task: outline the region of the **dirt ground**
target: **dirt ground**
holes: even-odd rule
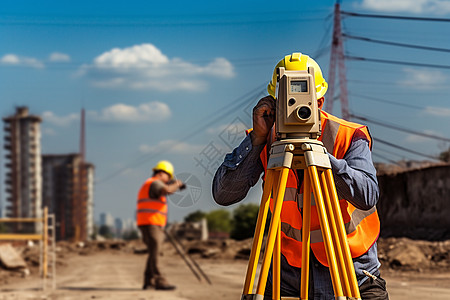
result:
[[[46,291],[41,290],[42,282],[37,276],[37,267],[31,268],[31,275],[26,278],[14,276],[2,281],[0,287],[0,300],[25,299],[174,299],[208,299],[212,297],[216,300],[227,299],[240,299],[248,260],[223,257],[214,259],[208,258],[202,258],[197,254],[196,260],[213,283],[199,282],[180,258],[169,245],[165,245],[166,252],[161,258],[161,266],[171,283],[177,286],[176,291],[141,290],[142,284],[142,275],[145,265],[146,255],[133,253],[130,249],[95,251],[91,250],[75,251],[63,254],[58,262],[55,291],[51,289],[51,278],[47,283],[48,287]],[[382,275],[386,280],[390,298],[394,300],[417,299],[423,299],[446,300],[450,299],[450,271],[445,270],[405,270],[389,268],[382,268]]]

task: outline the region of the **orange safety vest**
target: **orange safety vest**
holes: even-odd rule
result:
[[[168,209],[166,197],[162,196],[156,199],[149,198],[149,191],[151,184],[158,178],[152,177],[145,181],[140,190],[137,197],[137,226],[146,225],[155,225],[163,227],[167,224],[167,213]]]
[[[302,215],[300,211],[303,205],[303,184],[300,188],[298,196],[297,193],[298,187],[296,175],[292,169],[289,172],[281,214],[281,230],[282,244],[281,251],[290,265],[300,268],[301,264],[302,234]],[[344,199],[340,199],[339,202],[343,218],[352,257],[357,257],[367,252],[372,245],[376,242],[380,231],[380,224],[376,208],[376,206],[366,211],[356,208],[349,202]],[[356,131],[362,132],[369,142],[370,150],[372,147],[372,140],[369,132],[366,126],[361,125],[343,120],[322,111],[321,118],[322,134],[319,139],[324,145],[328,152],[338,159],[342,159],[349,148],[353,137]],[[311,195],[311,232],[310,240],[312,250],[315,256],[323,265],[328,266],[327,258],[324,245],[317,211],[315,207],[314,196]],[[268,156],[267,145],[260,155],[265,171],[267,168]],[[270,206],[273,212],[273,199],[271,199]]]

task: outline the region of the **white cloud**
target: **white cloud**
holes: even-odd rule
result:
[[[6,54],[8,55],[4,55],[1,60],[3,62],[1,63],[10,64],[19,64],[20,62],[20,61],[19,57],[13,54]]]
[[[233,77],[234,73],[232,64],[224,58],[216,58],[211,62],[203,66],[190,63],[180,58],[170,58],[165,55],[156,47],[152,44],[147,43],[126,48],[115,48],[102,54],[95,58],[92,64],[82,66],[79,73],[90,78],[95,86],[105,88],[117,88],[140,89],[167,91],[184,90],[193,91],[204,90],[207,86],[206,78],[210,77],[223,78],[227,79]]]
[[[420,14],[431,14],[442,15],[450,13],[450,1],[446,0],[394,0],[396,1],[388,0],[363,0],[361,4],[356,4],[360,8],[382,12],[400,12]]]
[[[71,60],[70,56],[67,54],[56,52],[54,52],[49,55],[49,61],[54,62],[70,62]]]
[[[447,77],[444,73],[438,70],[420,69],[408,68],[404,68],[403,71],[405,74],[405,78],[397,82],[401,85],[409,87],[416,90],[433,90],[445,88],[449,88],[446,83],[448,82]]]
[[[103,109],[99,113],[95,111],[89,111],[88,116],[94,120],[98,121],[107,122],[128,122],[132,123],[139,122],[159,122],[167,119],[171,116],[171,112],[169,106],[165,103],[154,101],[155,102],[144,103],[137,106],[133,106],[121,103],[110,106]]]
[[[42,131],[43,135],[50,136],[56,136],[57,134],[55,130],[51,128],[44,128]]]
[[[74,113],[64,116],[58,116],[53,113],[54,112],[48,111],[46,111],[42,113],[42,118],[44,122],[48,122],[59,126],[66,126],[70,125],[73,121],[78,121],[80,117],[79,114]]]
[[[450,117],[450,108],[440,107],[433,107],[429,106],[425,108],[425,113],[437,116],[448,117]]]
[[[117,123],[128,123],[147,122],[151,123],[158,122],[165,120],[171,116],[171,111],[167,104],[155,101],[154,102],[144,103],[137,106],[133,106],[121,103],[112,105],[103,109],[99,112],[95,111],[88,111],[87,116],[91,121]],[[42,120],[58,126],[68,126],[74,122],[79,122],[80,118],[79,113],[72,113],[65,116],[58,116],[49,110],[42,113]]]
[[[183,142],[181,142],[174,140],[164,140],[155,145],[152,146],[144,144],[139,147],[139,151],[143,153],[156,153],[162,150],[166,153],[177,154],[198,154],[204,149],[204,145],[194,145]]]
[[[211,127],[206,130],[207,133],[210,134],[216,135],[221,134],[228,134],[233,135],[231,134],[238,135],[245,135],[245,131],[249,129],[250,128],[243,123],[241,122],[235,122],[226,125],[222,125],[215,127]]]
[[[0,64],[14,66],[26,66],[36,68],[44,68],[44,64],[40,61],[35,58],[20,56],[19,56],[15,54],[5,54],[0,60]]]
[[[430,140],[430,138],[418,135],[411,134],[407,136],[406,136],[405,140],[406,142],[417,143],[422,143],[429,142]],[[431,130],[423,130],[423,133],[426,134],[438,136],[442,136],[441,134]]]

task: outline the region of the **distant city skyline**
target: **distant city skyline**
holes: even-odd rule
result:
[[[118,229],[119,229],[123,232],[129,230],[136,230],[137,228],[136,224],[134,220],[130,218],[126,219],[114,216],[109,212],[99,212],[99,217],[95,222],[97,226],[107,226],[111,228]]]

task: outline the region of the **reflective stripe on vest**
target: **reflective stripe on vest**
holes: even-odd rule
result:
[[[298,194],[298,205],[299,209],[302,209],[303,207],[303,194]],[[315,194],[311,193],[311,205],[314,205],[315,207],[315,200],[314,195]]]
[[[296,177],[292,169],[289,174],[281,215],[282,252],[290,265],[301,268],[302,215],[300,211],[303,206],[303,194],[297,194],[298,187]],[[377,212],[375,207],[367,211],[360,210],[344,199],[339,200],[352,257],[356,257],[365,253],[373,244],[377,240],[380,226]],[[339,119],[322,111],[321,117],[322,127],[322,134],[319,138],[323,143],[328,152],[338,159],[343,159],[351,144],[353,136],[357,130],[362,132],[369,143],[370,149],[372,145],[370,134],[365,126]],[[311,200],[311,228],[310,235],[311,247],[316,257],[323,265],[328,266],[323,240],[313,194]],[[267,148],[261,152],[261,160],[266,171],[268,157],[267,152]],[[273,200],[271,199],[270,207],[273,212]],[[303,192],[303,186],[299,190]]]
[[[356,231],[357,227],[361,221],[376,211],[375,207],[374,207],[367,211],[360,210],[356,210],[352,213],[350,221],[344,224],[345,229],[347,234],[348,235]],[[290,224],[282,222],[281,227],[282,232],[288,237],[300,242],[302,242],[302,230],[294,228]],[[323,242],[323,236],[320,228],[318,229],[310,231],[310,243],[319,243]]]
[[[296,201],[297,193],[297,188],[287,187],[285,190],[285,194],[283,200],[283,202],[294,201],[294,202]]]
[[[138,194],[136,214],[137,226],[148,225],[152,225],[165,226],[167,222],[167,202],[166,197],[162,196],[159,198],[154,199],[149,197],[149,190],[152,183],[157,179],[154,177],[147,179],[142,186]]]
[[[137,213],[156,213],[161,214],[166,216],[168,214],[163,212],[162,212],[156,209],[139,209],[138,208]]]
[[[339,128],[339,123],[331,121],[328,120],[327,124],[326,125],[323,129],[321,137],[322,137],[322,143],[329,153],[333,153],[334,149],[334,146],[337,135]]]
[[[164,203],[166,202],[160,199],[156,199],[144,198],[146,199],[141,199],[137,200],[137,203],[149,202],[153,202]]]

